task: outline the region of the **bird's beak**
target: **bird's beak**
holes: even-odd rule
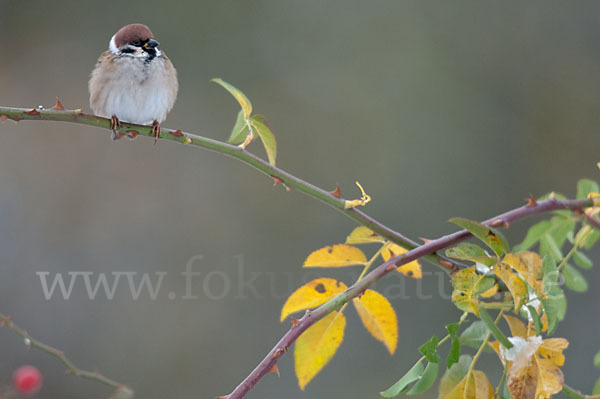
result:
[[[146,49],[153,49],[159,46],[159,42],[154,39],[150,39],[142,46]]]

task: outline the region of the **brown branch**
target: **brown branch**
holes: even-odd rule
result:
[[[470,237],[470,232],[462,230],[431,241],[406,253],[389,260],[379,266],[345,291],[314,310],[308,311],[301,319],[294,323],[290,329],[269,352],[253,371],[225,398],[229,399],[239,399],[244,397],[258,382],[261,378],[271,370],[280,358],[304,331],[330,313],[357,296],[389,272],[402,265],[460,242]],[[529,205],[523,206],[494,217],[484,222],[485,225],[492,225],[496,227],[508,226],[512,222],[536,214],[561,209],[581,210],[592,205],[592,200],[559,200],[552,198],[538,202],[533,206]]]
[[[39,341],[30,336],[28,332],[14,323],[11,317],[0,314],[0,327],[6,326],[17,335],[23,338],[28,348],[35,348],[45,352],[57,358],[66,366],[68,374],[85,379],[96,381],[111,387],[119,391],[120,397],[125,398],[133,397],[133,391],[125,385],[104,376],[100,373],[96,371],[88,371],[77,368],[72,361],[67,358],[63,351],[55,348]]]
[[[597,229],[600,229],[600,222],[587,212],[584,212],[584,214],[588,223]]]

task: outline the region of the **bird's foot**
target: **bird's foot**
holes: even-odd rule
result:
[[[155,136],[155,140],[154,143],[155,145],[160,137],[161,129],[158,121],[156,120],[154,120],[152,124],[152,126],[151,133]]]
[[[121,124],[118,118],[114,115],[111,118],[112,139],[115,140],[121,139],[124,135],[124,134],[117,131],[121,128]]]

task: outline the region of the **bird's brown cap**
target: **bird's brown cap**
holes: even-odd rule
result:
[[[142,42],[155,37],[152,32],[145,24],[130,24],[123,27],[115,34],[114,39],[115,45],[119,48],[124,45],[138,40]]]

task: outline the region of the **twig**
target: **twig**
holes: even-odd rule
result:
[[[569,386],[565,384],[563,387],[561,392],[567,395],[568,397],[576,399],[600,399],[600,395],[588,395],[582,394]]]
[[[27,346],[31,348],[36,348],[49,354],[57,358],[66,366],[68,373],[74,376],[99,382],[118,390],[129,393],[125,397],[133,397],[133,391],[123,384],[122,384],[104,376],[96,371],[87,371],[77,368],[72,361],[68,359],[62,351],[39,341],[30,336],[27,331],[15,324],[10,317],[0,313],[0,326],[5,326],[24,339]]]
[[[396,268],[417,259],[463,241],[472,235],[465,229],[429,242],[392,259],[380,265],[363,278],[329,301],[312,311],[308,311],[298,322],[294,323],[290,330],[283,336],[258,365],[227,397],[227,399],[242,399],[274,365],[303,332],[315,323],[330,313],[357,296],[385,275]],[[485,225],[506,226],[512,222],[536,214],[561,209],[582,209],[592,205],[592,200],[558,200],[553,198],[538,202],[535,206],[523,206],[507,212],[483,222]]]
[[[277,167],[239,147],[208,138],[176,130],[161,128],[161,139],[188,145],[200,147],[233,157],[253,167],[268,176],[274,179],[276,184],[284,184],[326,204],[332,207],[358,223],[369,228],[381,236],[409,250],[418,247],[417,243],[379,222],[356,208],[345,209],[346,200],[339,196],[315,186]],[[0,120],[10,119],[16,122],[23,120],[38,120],[68,122],[92,126],[112,130],[110,119],[83,113],[81,109],[73,110],[60,109],[62,106],[51,109],[36,108],[32,109],[5,107],[0,106]],[[454,272],[463,267],[461,263],[431,253],[423,258],[450,273]],[[121,122],[120,132],[153,137],[152,127],[124,122]]]
[[[592,216],[587,213],[584,213],[587,220],[589,224],[596,228],[596,229],[600,229],[600,221],[599,221]]]
[[[482,343],[473,357],[467,372],[465,379],[465,385],[464,390],[463,397],[467,397],[468,389],[470,385],[470,378],[473,373],[475,365],[484,349],[486,347],[491,336],[491,332],[488,328],[488,331]],[[501,309],[498,315],[494,322],[494,326],[498,323],[504,313],[504,309]]]

